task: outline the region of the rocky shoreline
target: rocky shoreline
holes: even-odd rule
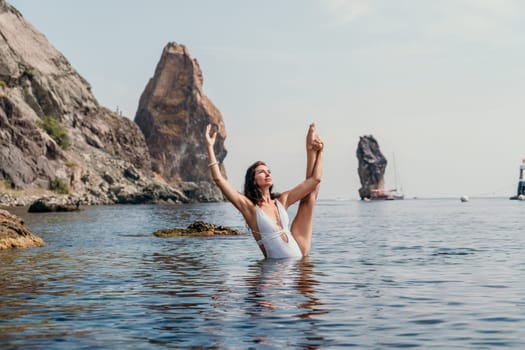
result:
[[[227,153],[224,144],[226,131],[220,111],[203,92],[203,74],[196,59],[192,58],[186,46],[171,42],[165,46],[154,74],[149,80],[140,98],[138,109],[134,120],[100,105],[92,92],[89,82],[78,73],[63,54],[52,45],[45,36],[29,23],[17,9],[5,0],[0,0],[0,102],[0,208],[27,207],[29,212],[79,211],[83,206],[125,204],[174,204],[224,201],[223,196],[212,180],[209,172],[206,148],[201,136],[206,125],[211,124],[218,130],[216,153],[224,177],[226,173],[223,161]],[[43,246],[43,241],[28,231],[19,218],[2,209],[0,219],[0,247]]]
[[[33,234],[24,224],[22,219],[15,215],[5,210],[0,209],[0,250],[14,248],[23,248],[40,247],[45,245],[44,241],[39,237]]]
[[[188,198],[183,192],[168,185],[151,185],[145,187],[140,191],[126,193],[121,190],[113,196],[105,196],[74,194],[60,194],[50,191],[38,189],[24,190],[14,190],[0,191],[0,208],[21,207],[28,207],[29,212],[75,211],[80,209],[81,206],[104,205],[129,204],[179,204],[199,202],[208,202],[204,197],[199,200]]]

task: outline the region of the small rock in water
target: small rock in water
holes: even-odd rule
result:
[[[469,201],[469,197],[465,195],[460,197],[461,202],[467,202]]]
[[[166,228],[155,231],[153,234],[158,237],[169,237],[188,236],[201,237],[205,236],[222,235],[241,235],[242,233],[238,230],[222,226],[212,224],[201,221],[196,221],[185,228]]]
[[[44,241],[39,237],[33,234],[24,224],[21,218],[5,210],[0,210],[0,250],[11,248],[22,248],[39,247],[44,246]]]

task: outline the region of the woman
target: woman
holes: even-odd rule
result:
[[[244,195],[239,193],[221,174],[213,148],[216,140],[217,132],[211,134],[211,124],[206,127],[206,137],[210,171],[214,181],[228,200],[240,211],[265,257],[270,258],[281,258],[302,257],[308,255],[311,246],[313,211],[321,180],[322,170],[323,143],[316,133],[314,124],[310,124],[306,139],[307,163],[305,180],[290,190],[277,195],[272,193],[273,181],[270,170],[264,162],[258,161],[248,168],[245,178]],[[290,226],[286,209],[291,205],[300,200],[296,216]]]

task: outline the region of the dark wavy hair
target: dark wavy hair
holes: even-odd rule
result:
[[[262,194],[259,188],[255,184],[255,170],[258,166],[267,164],[262,161],[257,161],[251,165],[247,170],[245,176],[244,191],[244,195],[252,201],[255,205],[259,203],[262,199]],[[272,200],[273,199],[277,198],[281,195],[278,193],[272,193],[273,185],[269,189]]]

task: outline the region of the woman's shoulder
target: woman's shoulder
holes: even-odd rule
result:
[[[284,193],[280,193],[278,197],[275,198],[275,201],[281,205],[286,208],[288,207],[287,198],[288,200],[288,192],[282,192]]]

